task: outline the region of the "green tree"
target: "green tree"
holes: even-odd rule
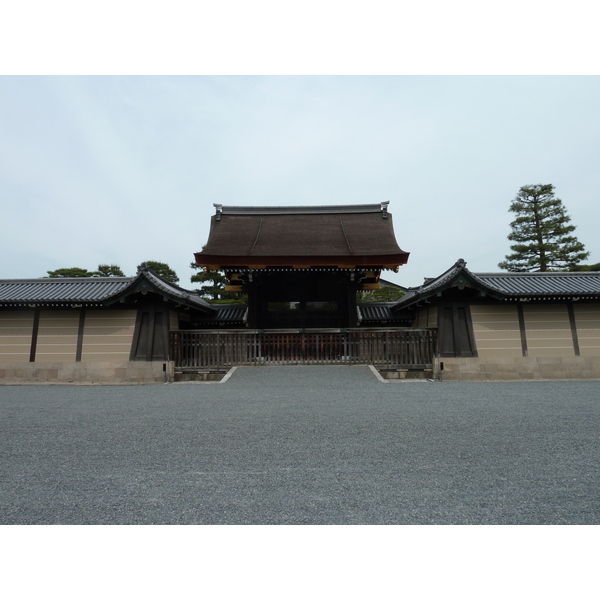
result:
[[[80,278],[93,276],[93,273],[83,268],[74,267],[72,268],[64,268],[58,269],[54,271],[47,271],[48,275],[48,278],[67,278],[78,277]]]
[[[597,264],[593,264],[589,265],[587,264],[579,265],[575,265],[571,268],[568,270],[573,271],[600,271],[600,263],[595,263]]]
[[[512,230],[507,239],[517,242],[509,247],[513,253],[506,256],[506,260],[499,263],[499,268],[514,272],[559,270],[570,269],[589,256],[583,246],[572,233],[575,229],[560,199],[555,197],[553,184],[539,184],[522,187],[510,206],[510,212],[516,213],[516,218],[510,223]]]
[[[118,265],[99,264],[97,269],[98,270],[91,275],[97,277],[124,277],[125,275]]]
[[[149,268],[156,274],[168,281],[175,284],[179,282],[179,278],[174,270],[170,268],[168,264],[156,261],[146,261],[145,265]]]
[[[247,297],[245,294],[241,294],[234,292],[226,292],[225,287],[227,280],[226,276],[219,271],[213,270],[197,272],[191,276],[191,283],[203,283],[199,289],[202,296],[206,299],[212,302],[217,302],[224,301],[236,303],[244,302]],[[191,262],[190,267],[193,269],[202,269],[197,265]]]
[[[100,264],[97,271],[89,271],[86,269],[75,267],[58,269],[54,271],[47,271],[49,278],[83,277],[102,277],[125,276],[119,266],[115,265]]]

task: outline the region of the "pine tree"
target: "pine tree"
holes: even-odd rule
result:
[[[513,253],[506,256],[506,260],[499,263],[498,267],[512,272],[566,270],[571,269],[590,254],[584,250],[584,246],[572,233],[575,229],[560,199],[555,197],[553,184],[539,184],[521,187],[509,210],[517,215],[511,223],[512,230],[507,239],[517,242],[509,247]]]
[[[70,268],[63,268],[52,271],[47,271],[48,275],[48,278],[63,278],[86,277],[92,277],[93,273],[88,271],[87,269],[76,267]]]
[[[357,291],[357,301],[362,303],[389,302],[397,301],[398,300],[405,295],[405,292],[393,286],[383,286],[379,289],[370,291]]]
[[[199,287],[200,294],[210,302],[227,301],[233,303],[242,303],[247,299],[247,295],[234,292],[226,292],[225,287],[227,280],[226,276],[219,271],[211,270],[207,271],[202,271],[191,276],[191,283],[201,283],[206,284]],[[195,270],[202,269],[197,264],[191,262],[190,267]]]
[[[111,264],[112,265],[104,264],[99,264],[97,271],[93,273],[93,277],[124,277],[125,275],[121,268],[117,265]]]

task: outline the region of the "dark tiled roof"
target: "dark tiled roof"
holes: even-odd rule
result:
[[[503,293],[510,296],[535,295],[589,295],[600,294],[600,272],[582,272],[550,273],[476,273],[476,277],[489,286],[497,289]]]
[[[392,301],[385,303],[359,303],[358,306],[359,313],[361,317],[361,321],[373,321],[382,322],[380,321],[393,322],[404,321],[408,322],[412,321],[413,317],[412,311],[408,310],[400,310],[392,312],[391,308],[395,305]]]
[[[461,289],[465,287],[475,288],[499,300],[516,300],[520,299],[537,300],[600,299],[600,272],[550,272],[518,273],[473,273],[466,268],[466,262],[460,258],[451,268],[436,278],[427,278],[422,286],[408,289],[407,293],[394,305],[394,311],[401,309],[436,295],[446,289],[454,287]]]
[[[359,313],[363,322],[382,322],[399,324],[401,322],[412,322],[414,315],[410,309],[393,312],[390,310],[394,303],[389,302],[385,303],[362,303],[358,304]],[[245,323],[248,308],[246,304],[236,304],[224,305],[212,305],[217,310],[216,314],[205,317],[202,321],[203,324],[210,325],[216,322],[225,324],[230,323]]]
[[[365,265],[375,264],[398,265],[408,262],[408,254],[401,249],[396,242],[391,215],[379,205],[358,205],[354,206],[309,207],[223,207],[212,217],[209,238],[203,250],[195,255],[198,264],[209,266],[246,266],[252,264],[267,266],[290,265],[311,265],[315,266],[344,264]]]
[[[230,305],[212,305],[218,312],[210,318],[213,321],[226,322],[242,322],[245,320],[245,316],[248,309],[246,304],[232,304]]]
[[[165,280],[160,277],[150,270],[142,268],[138,278],[143,274],[147,280],[153,284],[158,289],[164,292],[172,299],[178,299],[185,303],[213,311],[214,309],[208,302],[201,297],[198,290],[187,290]]]
[[[100,304],[105,300],[126,289],[134,278],[128,277],[86,278],[52,278],[9,280],[0,280],[0,304],[8,305],[70,303]]]
[[[70,306],[74,305],[93,306],[109,305],[130,294],[145,290],[159,292],[172,300],[211,313],[214,309],[194,291],[185,290],[164,280],[150,270],[141,270],[136,277],[105,277],[65,278],[49,278],[10,280],[0,280],[0,306]]]

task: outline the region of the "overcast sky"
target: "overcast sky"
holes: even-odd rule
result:
[[[495,271],[509,249],[509,204],[522,185],[552,182],[577,228],[576,235],[591,253],[589,262],[600,262],[599,216],[600,162],[600,77],[590,76],[381,76],[177,76],[121,77],[5,76],[0,78],[0,171],[2,263],[0,278],[42,277],[49,270],[75,266],[94,270],[99,263],[115,263],[131,276],[143,260],[161,260],[176,270],[184,287],[191,287],[189,263],[206,242],[214,203],[234,205],[315,205],[390,202],[397,242],[411,257],[397,275],[386,271],[383,277],[406,286],[420,285],[424,277],[435,277],[463,257],[472,271]]]

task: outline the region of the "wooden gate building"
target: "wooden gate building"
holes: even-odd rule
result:
[[[0,382],[163,382],[178,369],[221,371],[233,365],[301,364],[372,364],[388,376],[427,374],[446,379],[600,379],[600,272],[560,273],[473,273],[462,259],[436,278],[426,278],[421,286],[407,289],[398,302],[357,303],[357,293],[379,288],[382,270],[397,271],[409,257],[397,244],[387,202],[379,204],[303,207],[239,207],[216,205],[206,246],[194,255],[197,265],[226,273],[228,291],[247,294],[248,304],[208,304],[197,290],[187,290],[166,281],[141,264],[135,277],[0,280]]]
[[[395,271],[408,260],[409,254],[398,246],[394,234],[392,216],[388,211],[388,202],[378,204],[288,207],[241,207],[216,205],[216,214],[212,217],[209,238],[203,250],[195,254],[196,263],[208,270],[224,271],[227,278],[227,290],[248,294],[247,326],[252,329],[307,328],[346,328],[359,326],[356,298],[357,291],[379,288],[380,271],[387,269]]]

